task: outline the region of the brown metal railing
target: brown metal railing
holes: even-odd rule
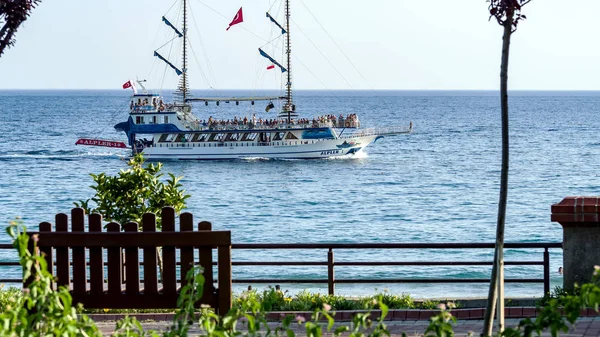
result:
[[[388,250],[395,249],[401,250],[406,249],[494,249],[494,243],[316,243],[312,244],[232,244],[232,250],[261,250],[265,251],[276,250],[325,250],[327,254],[326,261],[232,261],[232,266],[274,266],[278,267],[297,266],[327,266],[327,277],[315,279],[297,278],[236,278],[232,279],[232,283],[241,284],[284,284],[288,283],[309,284],[327,284],[329,294],[335,294],[335,284],[399,283],[457,283],[489,283],[489,278],[389,278],[350,278],[338,279],[335,275],[335,268],[341,266],[368,267],[385,266],[411,266],[415,267],[430,266],[491,266],[493,261],[371,261],[345,261],[335,262],[334,257],[334,251],[354,249]],[[505,283],[543,283],[545,295],[550,291],[550,260],[549,249],[557,249],[562,248],[562,243],[505,243],[505,249],[543,249],[542,259],[534,261],[505,261],[505,266],[543,266],[543,274],[541,278],[506,278]],[[0,283],[22,283],[21,279],[0,279]],[[19,266],[18,262],[0,262],[0,266]],[[0,249],[13,249],[12,244],[0,244]]]

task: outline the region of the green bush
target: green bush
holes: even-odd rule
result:
[[[393,309],[412,309],[417,307],[417,305],[412,298],[409,293],[402,293],[401,296],[391,294],[387,291],[385,291],[375,295],[375,298],[380,297],[384,303]]]
[[[288,291],[283,291],[270,287],[262,291],[253,290],[245,291],[234,297],[234,305],[241,301],[253,301],[262,302],[267,311],[312,311],[322,308],[324,304],[330,305],[333,310],[364,310],[369,308],[374,300],[379,301],[387,306],[391,309],[436,309],[441,302],[429,300],[421,302],[415,302],[407,292],[400,295],[395,295],[386,291],[378,293],[372,296],[365,296],[352,299],[343,296],[329,295],[323,295],[319,293],[312,293],[306,290],[300,292],[295,295],[290,295]]]
[[[91,175],[95,183],[91,188],[96,192],[92,198],[73,203],[75,206],[83,208],[87,214],[100,213],[106,221],[117,222],[122,225],[128,222],[136,222],[141,225],[143,213],[156,213],[157,228],[161,230],[161,208],[168,206],[173,207],[177,214],[186,207],[186,200],[191,196],[186,194],[179,182],[183,177],[176,177],[168,172],[169,178],[162,182],[162,163],[150,164],[144,167],[145,159],[139,154],[131,158],[128,162],[129,169],[120,171],[117,176],[109,176],[104,173]]]

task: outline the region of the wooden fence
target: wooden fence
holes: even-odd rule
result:
[[[227,312],[231,307],[231,233],[227,231],[212,231],[210,223],[201,222],[194,232],[192,213],[183,213],[180,217],[180,232],[175,231],[175,210],[167,206],[162,212],[162,232],[156,232],[156,217],[153,213],[144,214],[142,222],[142,232],[138,231],[139,225],[134,222],[124,224],[122,230],[118,223],[109,223],[106,227],[106,232],[102,232],[102,217],[98,214],[89,215],[88,232],[85,232],[84,211],[80,208],[73,209],[71,215],[71,231],[69,231],[67,214],[57,214],[54,232],[51,224],[46,222],[40,224],[38,247],[45,256],[49,270],[55,271],[57,285],[69,287],[74,301],[81,303],[87,308],[177,308],[178,288],[185,285],[187,272],[196,264],[204,269],[205,284],[202,298],[198,305],[207,304],[221,312]],[[217,250],[217,290],[213,285],[213,247]],[[157,247],[162,247],[162,280],[160,277],[157,258]],[[194,248],[198,251],[199,261],[194,261]],[[140,280],[140,270],[143,276]]]

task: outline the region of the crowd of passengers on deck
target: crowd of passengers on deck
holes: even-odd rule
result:
[[[139,98],[138,97],[137,102],[131,101],[130,106],[130,110],[135,111],[155,110],[161,111],[165,111],[166,107],[162,99],[158,99],[154,97],[151,104],[148,98],[143,99]]]
[[[240,127],[252,129],[253,128],[278,128],[281,126],[316,127],[360,127],[356,114],[350,114],[346,116],[341,115],[337,118],[333,115],[324,115],[312,119],[302,118],[296,120],[292,119],[289,125],[286,119],[270,119],[256,118],[255,113],[252,118],[244,117],[235,117],[232,119],[216,119],[210,116],[208,120],[196,120],[193,124],[194,128],[223,129],[235,129]]]
[[[317,121],[320,123],[329,123],[333,126],[338,127],[360,127],[360,122],[359,124],[358,118],[356,114],[349,114],[345,116],[341,113],[338,118],[332,114],[317,117]],[[313,118],[313,124],[315,121]]]

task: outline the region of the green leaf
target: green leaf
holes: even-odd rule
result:
[[[331,331],[332,327],[333,328],[335,321],[333,317],[328,313],[324,313],[324,316],[327,318],[328,322],[327,331]]]
[[[378,301],[381,311],[381,315],[379,319],[379,321],[383,321],[387,315],[389,311],[388,306],[380,300],[381,301]]]
[[[337,327],[334,332],[334,335],[338,335],[344,332],[345,332],[349,331],[349,327],[345,326],[339,326],[341,327]]]

